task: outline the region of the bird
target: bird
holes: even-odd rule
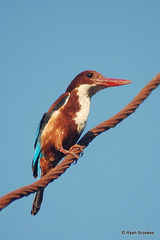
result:
[[[119,86],[131,83],[131,80],[117,79],[104,77],[103,75],[95,71],[90,70],[86,70],[77,75],[71,82],[64,93],[52,104],[48,111],[43,115],[38,127],[35,141],[34,146],[34,157],[32,162],[32,166],[33,176],[39,179],[48,173],[50,169],[55,168],[62,158],[68,153],[70,148],[77,143],[77,142],[85,128],[89,114],[90,108],[91,97],[95,95],[99,91],[106,88],[111,87]],[[43,200],[44,188],[36,192],[33,202],[32,207],[31,214],[36,215],[39,211]]]

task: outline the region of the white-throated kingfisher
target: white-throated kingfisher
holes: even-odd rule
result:
[[[86,125],[87,120],[90,108],[90,103],[91,97],[101,90],[110,87],[119,86],[131,83],[131,81],[127,80],[115,79],[111,78],[107,78],[103,76],[99,73],[95,71],[84,71],[75,77],[68,87],[65,93],[61,95],[43,116],[40,122],[37,132],[36,140],[34,145],[35,153],[32,165],[33,174],[35,178],[40,178],[46,174],[47,174],[49,170],[55,167],[63,157],[67,154],[69,149],[75,144],[81,135]],[[43,195],[44,189],[42,189],[36,193],[33,203],[31,214],[36,215],[40,208],[43,199]]]

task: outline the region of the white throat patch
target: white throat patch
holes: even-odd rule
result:
[[[79,113],[78,111],[75,118],[74,117],[75,122],[77,125],[77,129],[78,133],[81,133],[84,129],[85,128],[89,113],[90,107],[90,101],[89,90],[91,87],[92,86],[88,84],[84,84],[79,87],[78,88],[77,94],[79,99],[80,107]]]

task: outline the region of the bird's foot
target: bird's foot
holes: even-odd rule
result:
[[[82,157],[83,155],[83,151],[84,153],[83,148],[81,145],[75,144],[70,148],[70,152],[73,148],[77,148],[75,147],[79,148],[80,152],[79,156]],[[75,165],[77,163],[78,159],[79,158],[77,158],[74,163]]]
[[[68,150],[64,149],[62,146],[59,151],[66,155],[68,154],[72,154],[75,158],[75,165],[77,163],[79,156],[82,157],[83,155],[83,149],[80,145],[76,144],[74,145]],[[72,149],[76,147],[78,147],[79,148],[81,152],[80,155],[76,154],[72,152]]]
[[[79,156],[71,151],[69,150],[67,150],[61,147],[59,151],[66,155],[69,154],[71,154],[75,157],[76,161],[78,160]]]
[[[83,151],[84,153],[83,148],[82,146],[78,144],[74,144],[70,149],[71,150],[74,148],[79,148],[80,152],[80,157],[84,156],[83,155]]]

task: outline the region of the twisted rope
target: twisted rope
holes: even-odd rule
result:
[[[89,131],[82,137],[78,143],[78,145],[73,146],[71,150],[74,153],[79,157],[80,154],[82,150],[83,149],[88,146],[91,141],[97,136],[103,132],[109,130],[109,129],[114,127],[123,120],[135,111],[139,106],[160,83],[160,73],[159,73],[146,85],[130,103],[124,108],[114,116],[107,120],[101,123]],[[67,154],[65,157],[55,168],[50,170],[46,175],[37,181],[27,186],[22,187],[9,193],[5,195],[0,198],[0,210],[1,210],[15,200],[31,194],[32,193],[34,193],[42,188],[45,188],[48,184],[52,182],[63,174],[70,166],[75,160],[73,154]],[[81,148],[77,146],[80,144]]]

